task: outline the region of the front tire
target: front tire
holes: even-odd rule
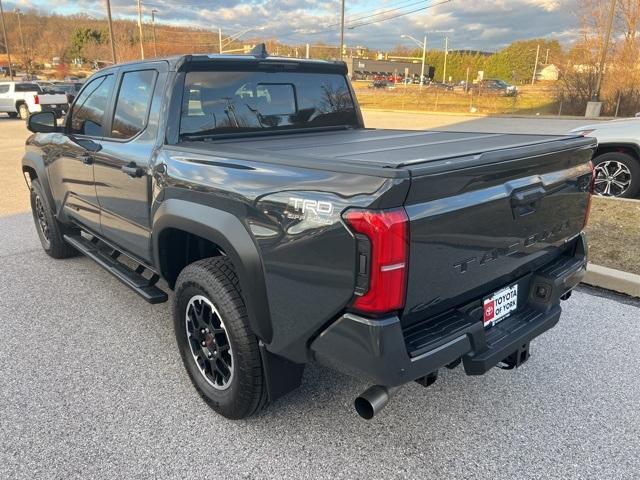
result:
[[[66,242],[63,237],[64,234],[78,234],[77,229],[65,225],[58,221],[55,217],[42,187],[37,179],[33,179],[31,191],[31,204],[32,212],[37,232],[43,248],[48,255],[56,259],[62,259],[75,256],[78,252]]]
[[[597,195],[624,198],[632,198],[637,196],[640,192],[640,163],[633,157],[625,153],[619,152],[609,152],[598,156],[594,160],[594,164],[596,176],[594,187],[594,191]]]
[[[174,311],[174,326],[177,343],[184,365],[195,388],[212,409],[230,419],[243,419],[256,413],[266,405],[266,391],[261,358],[257,338],[251,331],[237,276],[231,262],[225,257],[213,257],[194,262],[183,269],[176,281]]]

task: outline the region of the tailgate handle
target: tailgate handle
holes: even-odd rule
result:
[[[536,211],[539,205],[540,200],[546,195],[546,190],[540,186],[530,189],[513,192],[511,199],[511,204],[513,212],[515,218],[519,216],[524,216],[532,213]]]

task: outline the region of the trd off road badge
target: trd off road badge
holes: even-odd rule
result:
[[[290,197],[288,203],[285,213],[286,218],[294,220],[304,220],[312,223],[316,223],[322,225],[328,225],[333,223],[333,218],[334,207],[332,203],[328,201],[324,201],[294,197]]]

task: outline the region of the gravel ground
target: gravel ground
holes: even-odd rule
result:
[[[150,306],[84,257],[55,262],[40,250],[29,214],[0,217],[0,478],[302,478],[556,478],[637,478],[640,467],[640,378],[637,373],[637,360],[640,356],[640,303],[594,290],[578,291],[567,303],[560,325],[532,343],[532,360],[516,371],[493,370],[481,378],[466,377],[461,369],[443,372],[437,383],[426,390],[414,383],[404,387],[381,414],[369,422],[359,419],[351,407],[353,398],[369,385],[316,366],[307,368],[302,387],[251,420],[232,422],[215,415],[197,395],[182,368],[171,328],[170,304]]]

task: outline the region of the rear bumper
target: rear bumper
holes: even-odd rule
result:
[[[396,315],[381,319],[370,319],[347,313],[341,316],[316,338],[311,347],[315,360],[343,372],[361,378],[366,378],[373,383],[388,386],[397,386],[415,380],[461,359],[467,375],[481,375],[527,344],[534,338],[557,324],[561,315],[560,298],[580,282],[586,271],[586,240],[582,234],[577,240],[574,256],[561,256],[539,270],[518,281],[519,288],[528,293],[514,313],[491,328],[485,329],[480,319],[471,317],[468,311],[454,310],[406,329],[402,327],[400,320]]]

